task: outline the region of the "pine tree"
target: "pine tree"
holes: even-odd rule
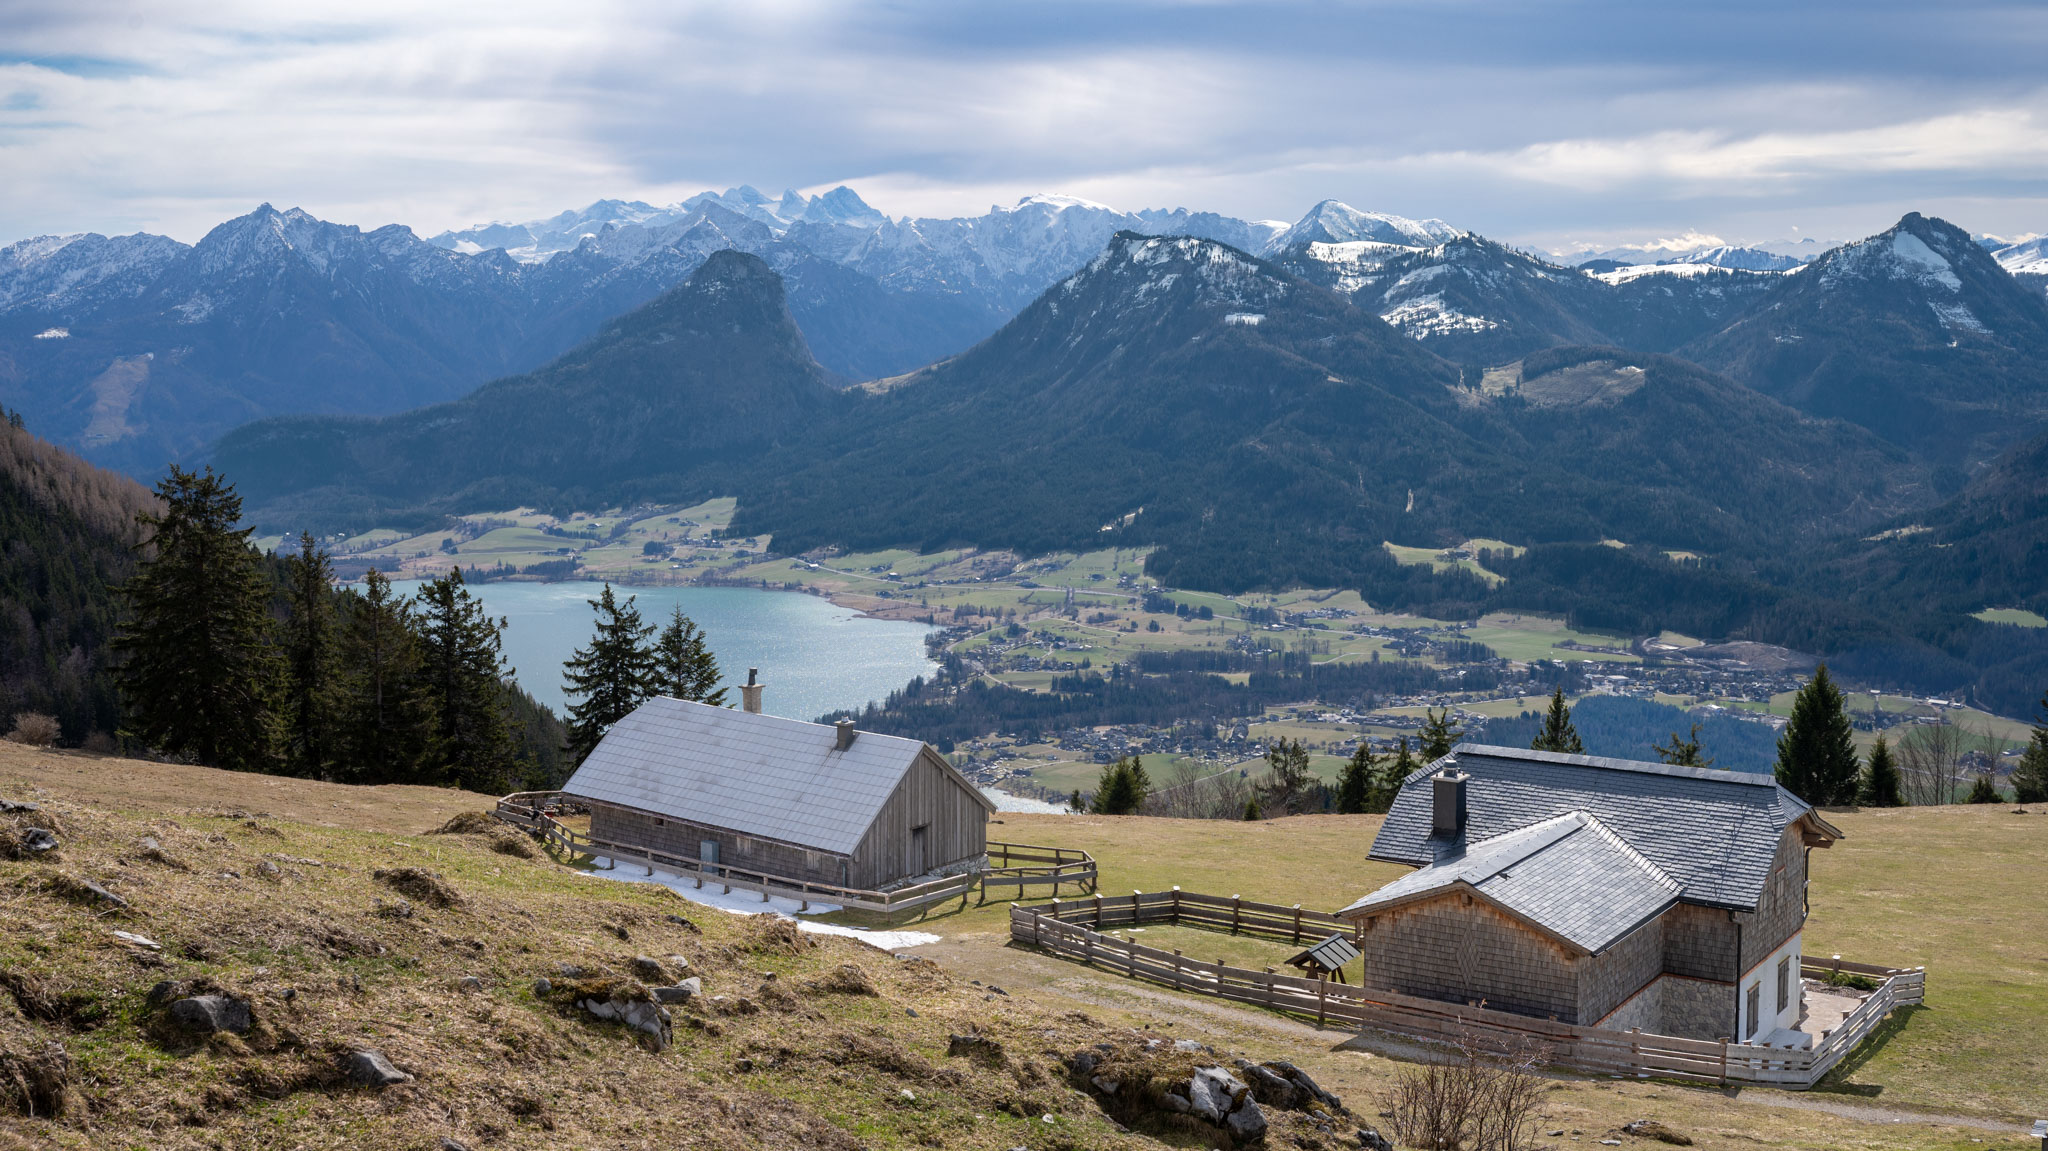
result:
[[[1669,745],[1652,744],[1652,748],[1657,752],[1664,763],[1673,765],[1706,768],[1712,766],[1714,759],[1703,755],[1702,745],[1699,737],[1700,725],[1696,723],[1691,726],[1690,738],[1684,738],[1672,731]]]
[[[1068,799],[1069,810],[1076,813],[1086,811],[1088,806],[1079,789],[1075,788]]]
[[[1450,753],[1463,733],[1462,729],[1451,722],[1452,710],[1447,707],[1440,715],[1432,709],[1426,709],[1426,722],[1419,730],[1417,738],[1423,760],[1432,762]]]
[[[726,705],[727,691],[719,686],[720,672],[716,658],[707,645],[705,636],[678,607],[654,644],[651,684],[651,693],[718,706]]]
[[[1408,737],[1404,735],[1397,740],[1397,749],[1391,763],[1377,778],[1367,809],[1370,813],[1385,813],[1389,811],[1404,781],[1422,766],[1411,750]]]
[[[133,616],[114,643],[122,662],[119,672],[131,732],[161,753],[216,767],[261,771],[274,765],[273,696],[278,678],[267,605],[269,590],[258,555],[247,543],[253,529],[235,527],[241,516],[241,501],[232,486],[208,468],[197,474],[174,467],[156,489],[165,509],[138,517],[150,533],[137,571],[122,589]]]
[[[347,782],[376,784],[418,781],[418,769],[432,742],[433,729],[428,717],[421,675],[421,645],[408,604],[393,594],[389,578],[373,567],[366,573],[362,592],[351,590],[343,595],[339,644],[342,673],[337,703],[338,776]]]
[[[516,749],[505,699],[506,681],[514,672],[501,661],[503,619],[492,619],[465,587],[460,567],[422,587],[415,599],[422,649],[422,692],[434,739],[425,764],[430,780],[490,794],[503,794],[514,777],[513,765]]]
[[[1855,798],[1860,768],[1853,744],[1853,732],[1843,696],[1822,664],[1794,700],[1791,718],[1779,739],[1775,774],[1781,785],[1806,802],[1815,806],[1852,803]]]
[[[1368,812],[1377,786],[1378,757],[1372,752],[1368,739],[1361,737],[1352,755],[1341,773],[1337,797],[1337,811],[1344,814],[1356,814]]]
[[[1868,757],[1859,785],[1857,802],[1865,806],[1884,807],[1904,806],[1899,773],[1885,736],[1880,734]]]
[[[1570,710],[1565,701],[1563,691],[1560,686],[1555,691],[1539,732],[1532,742],[1531,749],[1572,754],[1583,754],[1584,748],[1572,722]]]
[[[1098,785],[1090,810],[1096,814],[1119,815],[1137,814],[1150,792],[1150,781],[1139,757],[1120,758],[1105,767],[1098,780]]]
[[[1971,804],[1997,804],[2003,802],[2003,798],[1990,775],[1983,774],[1978,776],[1965,802]]]
[[[336,757],[337,666],[333,580],[328,554],[317,546],[311,534],[302,531],[298,553],[285,559],[287,616],[283,631],[284,677],[283,753],[285,769],[291,774],[309,778],[328,778]]]
[[[1263,813],[1257,797],[1247,799],[1242,817],[1242,821],[1259,821],[1263,819]]]
[[[1260,805],[1286,815],[1294,812],[1303,792],[1311,783],[1310,758],[1305,746],[1299,742],[1283,738],[1269,747],[1266,754],[1269,776],[1265,789],[1265,801]]]
[[[2028,745],[2012,775],[2017,803],[2048,803],[2048,695],[2043,696],[2038,714],[2040,721],[2033,727]]]
[[[655,628],[643,623],[632,595],[620,604],[608,582],[604,584],[599,600],[587,601],[596,613],[596,630],[589,647],[575,651],[565,665],[565,694],[570,698],[568,752],[579,766],[611,728],[641,704],[651,693],[655,659],[645,644]]]

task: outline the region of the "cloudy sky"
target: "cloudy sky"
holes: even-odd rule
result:
[[[1556,249],[1697,233],[1733,240],[1863,236],[1915,208],[2002,236],[2048,229],[2048,5],[1822,0],[1697,4],[1444,0],[1426,3],[1153,2],[693,3],[264,0],[10,0],[0,7],[0,241],[46,232],[155,230],[187,240],[264,200],[365,227],[400,221],[425,234],[490,219],[527,219],[609,196],[668,203],[699,190],[749,183],[773,193],[848,184],[891,215],[974,214],[1033,191],[1063,191],[1125,208],[1189,206],[1256,218],[1295,218],[1317,199],[1445,220],[1502,238]]]

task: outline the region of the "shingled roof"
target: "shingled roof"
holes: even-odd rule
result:
[[[1441,760],[1407,777],[1370,851],[1372,858],[1424,867],[1457,859],[1475,845],[1578,811],[1592,817],[1679,886],[1679,898],[1687,902],[1746,911],[1755,909],[1765,887],[1780,839],[1787,828],[1798,824],[1810,843],[1824,845],[1842,834],[1768,775],[1461,743],[1450,755],[1467,780],[1467,820],[1463,836],[1433,835],[1429,777],[1445,764]]]
[[[1349,919],[1463,888],[1587,953],[1600,953],[1677,902],[1680,885],[1591,815],[1576,810],[1469,846],[1468,851],[1397,879],[1336,913]]]
[[[851,854],[926,745],[919,741],[863,731],[845,751],[837,750],[837,732],[831,726],[656,696],[616,723],[561,790],[566,794],[836,854]],[[995,807],[968,781],[934,754],[942,768],[990,811]]]

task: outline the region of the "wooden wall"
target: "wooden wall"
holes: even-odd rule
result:
[[[986,855],[988,809],[981,797],[938,760],[928,747],[911,767],[854,852],[852,864],[852,886],[874,889],[918,873],[912,866],[913,828],[926,827],[926,868],[944,867]]]
[[[1746,972],[1767,958],[1804,926],[1808,851],[1797,828],[1788,828],[1783,834],[1755,913],[1737,917],[1744,924],[1740,971]],[[1734,973],[1730,973],[1723,978],[1734,978]]]
[[[779,877],[833,885],[844,885],[842,877],[850,872],[842,856],[679,819],[655,815],[640,810],[593,802],[591,806],[591,837],[598,839],[639,846],[693,860],[700,859],[700,841],[711,840],[718,843],[720,865],[771,874]]]
[[[1579,1024],[1579,977],[1573,952],[1486,904],[1463,893],[1447,893],[1441,897],[1388,909],[1367,919],[1360,946],[1364,959],[1363,985],[1415,996],[1460,1003],[1481,1000],[1494,1009]]]

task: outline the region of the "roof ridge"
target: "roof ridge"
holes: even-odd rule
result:
[[[1607,825],[1592,813],[1584,813],[1586,820],[1586,828],[1604,837],[1639,866],[1643,868],[1662,885],[1667,886],[1674,891],[1682,891],[1683,885],[1650,860],[1617,831]]]
[[[1465,752],[1499,758],[1519,759],[1600,769],[1686,778],[1744,786],[1779,787],[1775,775],[1758,772],[1742,772],[1726,769],[1693,767],[1636,760],[1462,742],[1454,747],[1448,758],[1454,758]]]

